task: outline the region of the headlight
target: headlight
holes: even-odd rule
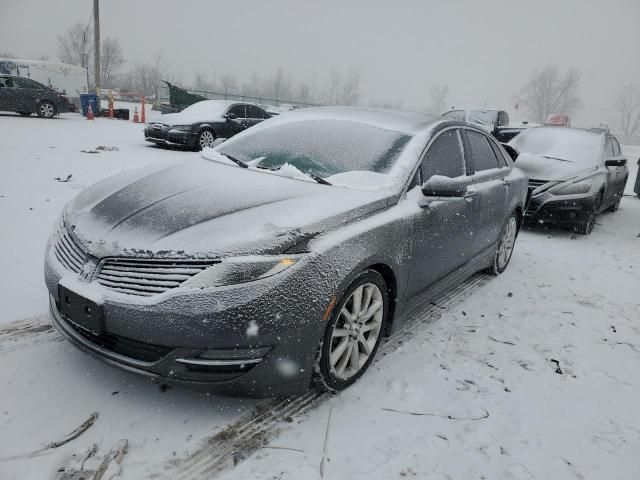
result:
[[[567,195],[580,194],[588,192],[591,188],[593,182],[592,179],[589,179],[567,184],[565,183],[559,185],[549,190],[550,193],[558,195]]]
[[[191,131],[192,126],[190,125],[173,125],[170,130],[173,130],[183,132],[187,132]]]
[[[284,255],[280,256],[252,256],[234,257],[225,259],[221,262],[210,267],[182,284],[186,287],[203,287],[233,285],[252,281],[272,276],[282,272],[294,265],[301,259],[301,255]]]

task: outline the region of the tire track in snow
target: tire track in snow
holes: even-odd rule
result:
[[[54,340],[58,337],[52,325],[49,321],[47,315],[43,315],[29,319],[11,322],[0,327],[0,352],[9,352],[25,342],[34,343],[38,341],[47,341]]]
[[[315,388],[298,397],[290,397],[283,400],[269,400],[257,405],[252,413],[227,426],[224,430],[204,440],[205,446],[196,451],[185,460],[172,462],[165,471],[156,475],[178,480],[211,479],[226,470],[233,467],[259,449],[268,445],[270,441],[276,437],[280,431],[309,411],[319,406],[328,399],[337,396]],[[410,309],[406,323],[381,345],[375,362],[384,361],[384,355],[392,352],[401,346],[420,329],[438,320],[445,313],[465,300],[473,293],[494,278],[490,274],[479,273],[435,299],[427,299]]]

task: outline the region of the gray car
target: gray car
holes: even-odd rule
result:
[[[301,394],[314,382],[334,391],[350,386],[370,365],[383,336],[401,326],[409,309],[447,290],[483,268],[497,274],[507,268],[525,208],[527,179],[492,136],[468,123],[401,113],[351,108],[316,108],[297,111],[265,121],[206,152],[207,156],[175,166],[157,165],[117,175],[84,190],[65,208],[46,249],[45,272],[53,324],[68,340],[110,364],[165,381],[207,386],[219,392],[255,396]]]

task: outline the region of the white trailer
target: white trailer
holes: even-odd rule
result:
[[[7,58],[0,58],[0,74],[7,74],[30,78],[43,84],[59,90],[64,91],[69,98],[75,99],[79,98],[80,94],[88,92],[87,79],[87,70],[81,67],[57,62],[34,60]]]

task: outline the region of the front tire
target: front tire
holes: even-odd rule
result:
[[[510,261],[514,249],[518,231],[518,215],[514,212],[509,217],[502,230],[499,242],[494,257],[493,263],[489,270],[493,275],[498,275],[505,271]]]
[[[322,386],[331,391],[343,390],[354,383],[367,370],[374,358],[385,330],[389,308],[389,302],[387,286],[382,276],[374,270],[367,270],[359,275],[350,285],[334,309],[331,318],[331,322],[325,331],[320,348],[320,354],[316,368],[317,379]]]
[[[594,227],[596,222],[596,218],[602,204],[603,198],[603,193],[600,193],[594,204],[593,209],[587,218],[584,220],[574,228],[575,232],[584,235],[588,235],[592,233]]]
[[[195,146],[196,150],[200,151],[204,148],[213,148],[216,138],[215,133],[208,129],[205,129],[199,133],[197,137]]]
[[[40,102],[37,107],[37,115],[42,118],[52,118],[56,114],[56,110],[55,105],[51,102],[45,100]]]

